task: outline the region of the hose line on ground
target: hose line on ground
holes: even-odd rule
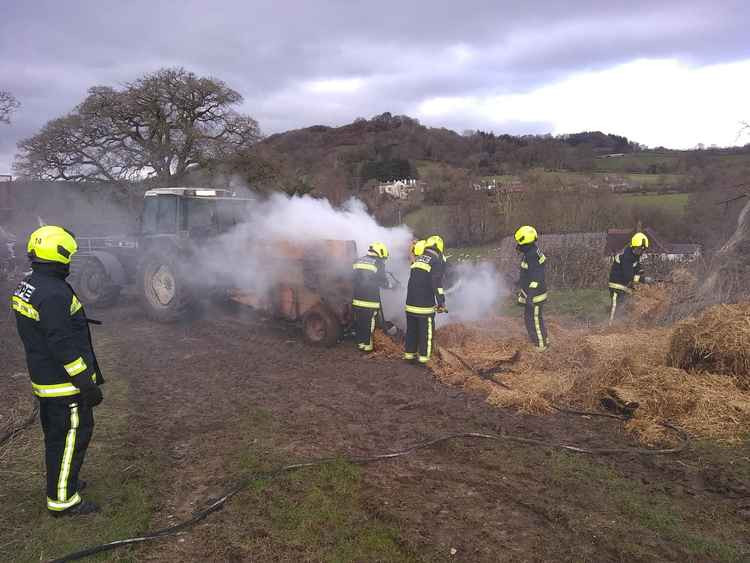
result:
[[[688,444],[688,436],[684,431],[668,423],[662,423],[663,426],[677,433],[682,443],[675,448],[663,449],[629,448],[587,448],[510,435],[503,433],[498,435],[470,432],[449,434],[427,441],[416,444],[397,452],[358,457],[326,458],[282,466],[274,470],[250,474],[202,510],[195,512],[191,518],[181,523],[136,537],[114,541],[81,550],[51,561],[51,563],[62,563],[81,559],[99,553],[125,546],[137,544],[177,534],[201,521],[214,512],[223,507],[226,502],[250,485],[255,480],[274,477],[284,473],[341,461],[362,465],[397,458],[453,440],[462,439],[478,439],[498,442],[509,441],[535,446],[556,448],[579,453],[599,455],[624,454],[655,455],[675,454],[684,450]],[[562,412],[587,416],[603,414],[583,411],[570,411],[560,408]],[[612,415],[608,415],[614,418],[623,418]]]

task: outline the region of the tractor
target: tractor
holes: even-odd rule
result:
[[[351,321],[351,265],[356,259],[356,244],[352,241],[313,240],[302,243],[286,241],[268,241],[255,236],[248,221],[253,200],[236,197],[230,190],[191,188],[163,188],[146,191],[137,234],[128,236],[78,237],[79,249],[71,265],[71,281],[84,303],[102,308],[116,302],[122,289],[134,283],[147,313],[156,321],[171,322],[185,318],[202,299],[220,297],[267,312],[273,316],[300,323],[307,343],[328,346],[335,344]],[[219,268],[205,268],[206,249],[219,250],[211,255],[222,264]],[[222,237],[232,240],[232,252],[227,254]],[[241,224],[242,235],[235,234]]]

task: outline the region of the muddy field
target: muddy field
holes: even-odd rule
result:
[[[381,355],[363,359],[349,342],[328,351],[306,347],[297,329],[249,314],[233,315],[225,311],[182,325],[157,325],[147,320],[136,305],[128,301],[114,309],[89,313],[105,323],[95,331],[95,343],[106,379],[105,402],[97,410],[97,431],[82,476],[91,483],[88,497],[104,505],[103,514],[63,524],[44,515],[41,431],[37,423],[0,449],[0,557],[12,561],[44,560],[86,546],[182,520],[250,472],[314,458],[385,453],[447,433],[476,432],[513,435],[592,448],[633,446],[633,437],[614,420],[556,414],[534,415],[488,405],[484,395],[441,382],[430,372]],[[494,561],[649,561],[653,560],[738,561],[750,559],[750,449],[746,442],[729,447],[700,440],[678,456],[586,455],[515,443],[460,440],[405,457],[360,467],[341,461],[324,468],[307,469],[273,479],[260,479],[186,534],[107,554],[102,559],[153,561],[311,561],[333,560]],[[32,403],[22,352],[10,315],[0,315],[0,389],[4,398],[0,430],[30,410]]]

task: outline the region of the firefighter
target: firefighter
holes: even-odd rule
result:
[[[33,393],[37,396],[40,408],[40,419],[44,435],[47,478],[47,509],[52,516],[80,515],[98,512],[97,504],[82,499],[81,492],[85,485],[78,477],[94,427],[93,407],[101,403],[103,397],[99,387],[103,380],[93,349],[87,319],[83,308],[76,295],[65,280],[69,274],[71,258],[77,250],[76,240],[70,232],[58,226],[43,226],[32,233],[26,247],[33,271],[18,286],[10,300],[16,317],[17,329],[25,349]]]
[[[373,334],[376,324],[376,318],[379,312],[382,316],[381,306],[380,289],[389,287],[388,281],[385,270],[385,261],[390,256],[386,246],[381,242],[374,242],[369,246],[367,254],[354,263],[353,267],[355,275],[354,282],[354,297],[352,302],[355,320],[355,329],[358,348],[364,352],[371,352],[373,348]]]
[[[515,233],[514,237],[517,243],[516,249],[523,255],[520,266],[520,275],[518,285],[518,304],[524,306],[524,319],[529,338],[539,351],[547,350],[548,342],[547,332],[543,316],[543,305],[547,298],[547,292],[545,276],[545,267],[546,257],[537,246],[538,233],[533,226],[522,226]]]
[[[608,287],[609,287],[611,301],[609,323],[611,324],[622,315],[623,308],[628,298],[632,293],[634,284],[651,282],[650,278],[643,277],[643,271],[640,261],[642,254],[649,246],[649,239],[645,234],[638,232],[633,235],[629,244],[624,250],[615,256],[610,272]]]
[[[435,313],[447,313],[442,282],[445,264],[443,239],[436,234],[426,240],[417,242],[414,246],[415,259],[411,266],[405,309],[407,324],[404,359],[411,362],[416,360],[420,365],[425,365],[431,357]]]

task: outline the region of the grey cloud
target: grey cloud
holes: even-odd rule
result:
[[[604,68],[641,57],[678,57],[699,65],[750,58],[750,43],[746,39],[750,21],[750,8],[745,1],[669,0],[609,0],[470,1],[438,0],[361,2],[352,0],[318,2],[268,1],[131,0],[127,2],[9,0],[0,23],[0,87],[15,92],[24,105],[13,127],[0,128],[0,174],[8,168],[15,143],[82,100],[88,87],[97,84],[118,84],[163,66],[181,65],[200,73],[219,77],[246,96],[245,109],[259,120],[266,133],[316,123],[342,124],[357,116],[370,116],[386,110],[404,114],[429,97],[521,93],[577,70]],[[308,80],[355,77],[367,79],[367,88],[324,105],[308,103],[299,87]],[[472,61],[461,64],[451,60],[451,48],[463,46],[476,55]],[[459,129],[482,127],[456,118],[448,125]],[[519,132],[537,132],[541,124],[515,124]]]

